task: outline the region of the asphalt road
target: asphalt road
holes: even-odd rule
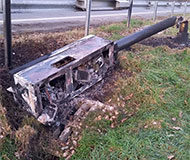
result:
[[[86,12],[78,10],[77,11],[74,7],[69,9],[63,10],[59,9],[49,10],[35,10],[20,12],[13,12],[12,15],[12,24],[13,32],[23,32],[44,31],[55,30],[66,29],[70,29],[71,27],[84,26]],[[127,14],[127,10],[116,10],[114,11],[92,11],[91,16],[91,25],[101,24],[109,22],[126,20]],[[154,9],[150,8],[136,7],[137,8],[133,8],[133,16],[140,16],[144,18],[152,18]],[[159,7],[158,10],[158,16],[170,16],[171,12],[171,7]],[[3,25],[3,17],[1,13],[0,15],[0,33],[2,33],[3,28],[2,23]],[[185,8],[181,7],[182,8],[177,7],[175,9],[175,13],[183,13]],[[188,7],[186,11],[190,11],[190,7]]]

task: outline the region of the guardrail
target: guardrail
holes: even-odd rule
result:
[[[190,3],[186,2],[178,2],[172,1],[174,2],[165,2],[167,7],[170,7],[171,9],[171,17],[173,16],[175,11],[175,7],[184,7],[184,13],[183,13],[185,17],[187,11],[187,7],[190,6]],[[85,31],[85,35],[86,37],[89,33],[90,25],[90,18],[91,6],[92,0],[85,0],[87,5],[86,4],[87,12],[86,20]],[[153,19],[155,22],[157,18],[157,14],[158,8],[159,6],[163,6],[164,5],[163,2],[157,1],[155,1],[154,4],[148,3],[149,8],[150,7],[153,6],[154,8]],[[129,3],[128,12],[128,16],[127,21],[128,27],[130,27],[130,23],[132,14],[132,8],[136,6],[135,5],[133,1],[134,0],[130,0]],[[88,5],[89,4],[91,5]]]
[[[190,6],[190,3],[186,1],[187,2],[178,2],[172,1],[174,2],[168,2],[168,3],[167,7],[171,7],[171,17],[174,15],[175,11],[175,7],[184,7],[184,10],[183,15],[185,16],[187,12],[187,7]],[[153,20],[156,21],[158,8],[160,5],[158,5],[162,2],[156,1],[154,3],[154,13]]]

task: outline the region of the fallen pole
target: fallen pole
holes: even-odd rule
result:
[[[133,34],[123,38],[115,42],[115,52],[117,52],[124,49],[129,47],[134,44],[140,42],[140,41],[145,39],[157,33],[166,29],[175,25],[176,21],[176,17],[172,17],[153,25],[142,30]]]

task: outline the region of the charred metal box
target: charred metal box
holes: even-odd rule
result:
[[[114,61],[114,42],[92,35],[90,35],[64,47],[52,53],[45,59],[27,67],[19,71],[13,75],[15,83],[15,86],[12,88],[14,96],[17,101],[24,106],[25,109],[32,113],[41,123],[45,124],[49,124],[53,123],[59,107],[62,107],[62,103],[68,101],[81,93],[102,79],[105,75],[108,69],[113,65]]]

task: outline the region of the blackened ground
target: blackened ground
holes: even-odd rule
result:
[[[94,100],[97,100],[103,103],[109,99],[109,97],[112,97],[112,95],[111,95],[114,91],[114,85],[117,80],[121,77],[123,78],[127,78],[133,75],[132,74],[132,73],[128,71],[122,69],[119,65],[120,64],[116,64],[114,67],[110,68],[106,75],[104,79],[95,85],[88,89],[78,97],[83,97]]]
[[[168,47],[173,49],[174,48],[178,49],[182,49],[186,47],[185,45],[177,43],[176,39],[171,37],[151,37],[147,39],[146,39],[139,43],[141,44],[150,46],[155,47],[157,47],[163,45],[169,46]]]

